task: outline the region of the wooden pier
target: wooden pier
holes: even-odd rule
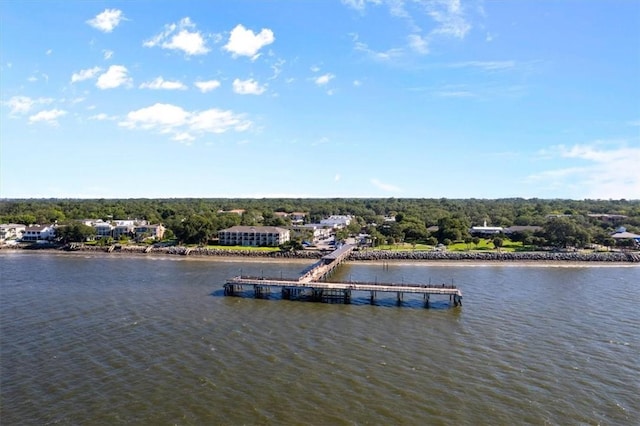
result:
[[[350,245],[345,245],[325,256],[305,271],[297,280],[244,276],[238,276],[228,279],[224,287],[224,293],[227,297],[245,294],[245,287],[251,289],[256,298],[268,298],[271,293],[275,291],[281,293],[283,299],[294,300],[303,299],[329,303],[334,302],[350,304],[354,292],[368,292],[370,303],[374,304],[377,299],[378,293],[395,293],[398,305],[402,303],[405,294],[415,294],[422,295],[425,306],[429,307],[430,295],[441,295],[448,296],[451,303],[456,307],[462,305],[462,293],[457,287],[450,285],[435,286],[422,284],[407,284],[360,282],[331,282],[319,281],[332,271],[344,261],[356,246]]]

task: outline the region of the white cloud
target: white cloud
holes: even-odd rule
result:
[[[10,113],[11,115],[24,114],[28,113],[34,106],[39,105],[43,105],[52,103],[54,99],[48,98],[41,98],[33,99],[29,97],[25,96],[15,96],[3,103],[11,109]]]
[[[426,3],[428,14],[438,25],[431,33],[436,34],[450,36],[457,38],[464,38],[471,28],[471,24],[466,20],[460,0],[438,0],[434,1],[427,1]]]
[[[339,173],[334,176],[334,181],[337,182],[341,180],[341,176]]]
[[[104,60],[108,60],[111,59],[114,53],[112,50],[103,50],[103,56]]]
[[[578,199],[584,198],[601,199],[640,199],[640,174],[637,170],[640,159],[640,146],[631,146],[625,141],[598,141],[591,144],[578,144],[571,147],[560,145],[544,151],[544,155],[550,156],[550,160],[564,159],[571,162],[565,167],[547,170],[529,176],[525,182],[538,185],[543,184],[553,189],[573,191],[571,194],[561,194],[560,196]]]
[[[40,122],[44,122],[51,125],[57,125],[58,123],[56,119],[67,114],[67,112],[63,110],[55,109],[51,110],[40,111],[36,114],[29,117],[29,122],[32,123]]]
[[[85,21],[90,25],[95,28],[101,31],[108,33],[112,31],[124,18],[121,10],[115,9],[106,9],[91,20]]]
[[[172,139],[178,142],[188,145],[195,139],[192,135],[186,132],[182,132],[174,135]]]
[[[243,80],[235,79],[233,82],[233,91],[238,94],[247,95],[245,94],[259,95],[265,92],[266,88],[264,86],[260,86],[258,82],[253,79]]]
[[[251,123],[245,120],[240,116],[228,110],[210,109],[208,110],[191,114],[191,117],[189,121],[189,127],[195,131],[202,131],[210,133],[223,133],[229,130],[244,131],[250,127]]]
[[[355,80],[354,79],[353,84],[356,87],[360,87],[362,84],[363,83],[359,80]]]
[[[158,90],[186,90],[188,87],[179,81],[170,81],[164,80],[161,76],[151,81],[142,83],[139,87],[144,88]]]
[[[106,72],[100,75],[96,83],[96,86],[101,89],[109,89],[116,88],[123,85],[127,85],[131,84],[131,80],[128,75],[128,71],[127,68],[121,65],[112,65]]]
[[[229,110],[209,109],[210,110],[189,112],[178,106],[167,104],[156,103],[152,106],[129,112],[126,119],[119,123],[120,126],[131,129],[137,128],[155,131],[164,134],[173,134],[173,139],[182,142],[189,142],[194,139],[194,134],[212,133],[217,134],[224,133],[228,131],[246,131],[252,123],[239,114]]]
[[[359,11],[364,11],[365,8],[367,3],[370,3],[375,5],[379,5],[381,2],[381,0],[341,0],[342,3],[350,7]]]
[[[144,42],[142,46],[149,47],[161,46],[161,48],[173,50],[182,50],[187,56],[207,54],[210,50],[206,45],[206,41],[201,32],[195,30],[196,25],[192,23],[189,17],[185,17],[176,24],[165,25],[165,30],[151,39]]]
[[[71,77],[71,83],[82,81],[93,78],[101,71],[101,68],[97,66],[89,69],[80,70],[80,71],[76,73],[73,73]]]
[[[320,86],[328,84],[334,77],[336,76],[330,73],[326,73],[326,74],[319,76],[314,79],[315,84]]]
[[[505,60],[501,61],[474,61],[458,62],[447,65],[452,68],[477,68],[481,69],[485,71],[499,71],[504,70],[511,69],[516,67],[516,62],[512,60]]]
[[[53,50],[52,49],[48,49],[46,52],[47,57],[48,56],[52,54],[53,52]]]
[[[369,48],[367,44],[357,41],[357,37],[353,37],[356,39],[354,49],[363,52],[367,55],[373,60],[383,62],[390,61],[399,57],[404,53],[404,49],[400,48],[391,48],[385,51],[376,51]]]
[[[116,117],[110,116],[104,113],[100,113],[91,116],[87,119],[101,121],[112,120],[116,119]]]
[[[205,93],[213,90],[217,88],[221,85],[220,81],[216,80],[209,80],[207,81],[199,81],[194,83],[195,86],[203,93]]]
[[[378,5],[383,4],[387,7],[391,16],[404,21],[410,33],[407,37],[407,46],[410,50],[422,55],[430,53],[429,47],[436,38],[455,38],[462,39],[468,34],[472,27],[460,0],[415,0],[411,1],[399,0],[370,1],[364,0],[343,0],[342,3],[363,13],[368,4]],[[354,39],[356,50],[364,52],[369,55],[372,59],[380,61],[387,61],[405,53],[405,48],[396,47],[381,51],[373,50],[365,43],[357,41],[357,35]],[[423,31],[419,24],[426,22],[432,29],[423,36],[418,34]]]
[[[274,42],[275,38],[273,32],[269,29],[263,28],[257,35],[251,29],[247,29],[239,23],[231,32],[228,42],[223,48],[231,53],[234,57],[239,56],[247,56],[255,60],[259,56],[258,52],[261,48]]]
[[[384,191],[391,192],[401,192],[400,188],[394,185],[386,183],[384,183],[373,177],[370,181],[373,185],[380,189]]]
[[[408,36],[409,46],[416,52],[420,54],[425,54],[429,53],[428,41],[426,38],[416,34],[412,34]]]

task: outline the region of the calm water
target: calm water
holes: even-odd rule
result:
[[[305,263],[255,263],[167,258],[145,258],[19,253],[1,253],[0,258],[1,346],[0,421],[2,425],[97,424],[187,425],[192,424],[478,425],[548,424],[567,425],[638,425],[640,412],[640,267],[457,266],[417,264],[370,265],[344,264],[332,279],[389,282],[455,282],[464,292],[463,308],[448,308],[448,300],[436,301],[430,310],[423,309],[419,300],[405,299],[404,307],[397,307],[392,296],[370,307],[364,294],[351,305],[224,297],[221,291],[225,278],[239,274],[293,277],[305,267]]]

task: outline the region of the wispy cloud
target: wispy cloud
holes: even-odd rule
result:
[[[382,182],[378,179],[377,178],[373,178],[369,181],[377,188],[387,192],[401,192],[402,190],[398,187],[392,184]]]
[[[57,109],[41,111],[29,117],[29,122],[32,123],[43,122],[50,125],[57,125],[58,123],[57,119],[62,116],[66,115],[68,111]]]
[[[91,26],[103,32],[108,33],[113,31],[113,29],[117,27],[124,18],[122,11],[117,9],[105,9],[104,11],[86,22]]]
[[[179,81],[171,81],[165,80],[160,76],[151,81],[142,83],[139,87],[142,88],[157,90],[186,90],[187,86]]]
[[[87,69],[84,69],[72,74],[71,79],[71,83],[73,83],[90,79],[94,78],[101,70],[101,68],[96,66],[96,67],[91,68]]]
[[[272,29],[264,28],[257,34],[240,24],[231,31],[229,39],[227,43],[223,48],[229,52],[235,57],[240,56],[246,56],[254,60],[260,57],[258,53],[260,49],[274,42],[275,38]]]
[[[54,101],[52,98],[32,98],[25,96],[15,96],[3,103],[10,108],[10,114],[14,116],[16,115],[25,114],[31,111],[34,106],[50,104]]]
[[[165,30],[143,43],[144,47],[153,47],[158,46],[165,49],[183,51],[187,56],[196,55],[202,55],[207,53],[211,50],[207,47],[205,38],[200,31],[195,30],[196,26],[188,16],[176,23],[165,25]]]
[[[87,118],[90,120],[103,121],[111,120],[115,120],[117,118],[114,116],[110,116],[104,113],[101,113],[93,115]]]
[[[404,54],[404,48],[391,48],[384,51],[377,51],[369,47],[366,43],[359,41],[359,35],[352,35],[354,42],[354,49],[363,53],[371,59],[378,62],[385,62],[390,61],[396,59]]]
[[[540,153],[548,162],[557,159],[571,160],[575,163],[565,167],[545,170],[528,176],[525,182],[538,185],[542,184],[552,188],[570,188],[580,198],[609,199],[640,199],[640,174],[637,170],[640,159],[640,148],[635,140],[634,146],[630,146],[628,141],[597,141],[590,144],[578,144],[568,147],[563,145],[555,146]]]
[[[405,49],[424,55],[430,52],[430,46],[434,40],[451,38],[463,40],[472,28],[471,20],[462,4],[461,0],[415,0],[411,1],[397,0],[378,0],[374,1],[360,0],[343,0],[342,3],[353,9],[363,13],[369,5],[377,6],[385,5],[388,9],[390,15],[405,22],[409,33],[406,46],[393,48],[381,51],[369,47],[366,43],[355,40],[355,49],[365,53],[373,59],[380,61],[385,61],[409,52]],[[429,30],[421,27],[427,21]]]
[[[512,69],[516,67],[516,61],[510,60],[504,60],[500,61],[469,61],[452,63],[447,66],[453,68],[477,68],[486,71],[500,71],[505,70]]]

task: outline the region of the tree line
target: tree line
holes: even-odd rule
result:
[[[216,237],[218,231],[236,225],[262,225],[286,227],[290,225],[290,220],[275,213],[280,212],[307,212],[306,223],[315,223],[332,214],[352,215],[355,219],[348,228],[339,232],[338,238],[362,232],[369,233],[376,244],[401,242],[434,244],[460,241],[473,242],[469,228],[485,223],[506,228],[513,226],[537,226],[543,229],[536,231],[524,231],[509,236],[527,245],[563,247],[568,246],[582,247],[591,244],[614,245],[610,234],[621,225],[631,232],[640,233],[640,200],[573,200],[551,199],[442,199],[380,198],[375,199],[355,198],[302,199],[279,198],[259,199],[188,199],[0,199],[0,223],[73,225],[80,219],[101,219],[107,221],[121,219],[143,219],[151,223],[162,223],[168,230],[168,235],[184,243],[204,244]],[[235,209],[245,210],[241,215],[227,212]]]

